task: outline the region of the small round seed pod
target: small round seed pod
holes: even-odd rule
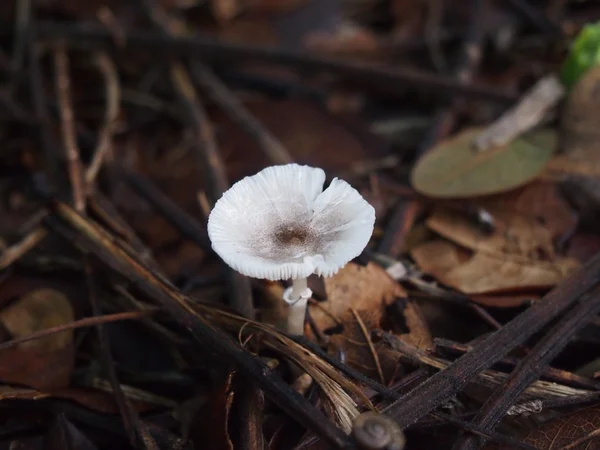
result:
[[[404,434],[397,422],[390,417],[373,411],[360,414],[354,421],[352,433],[357,442],[362,449],[369,450],[403,450],[405,443],[405,439]]]

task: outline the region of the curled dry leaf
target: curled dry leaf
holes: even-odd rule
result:
[[[441,198],[465,198],[504,192],[522,185],[536,177],[542,171],[557,147],[557,137],[554,131],[547,129],[538,130],[527,133],[505,145],[495,147],[481,153],[474,148],[474,139],[480,135],[482,131],[479,127],[463,131],[455,136],[441,142],[418,161],[411,174],[411,183],[416,190],[425,195]]]
[[[522,441],[540,450],[557,450],[561,449],[576,450],[600,450],[600,407],[596,406],[594,407],[586,408],[574,413],[551,421],[531,431]],[[509,447],[497,445],[488,445],[483,448],[486,450],[509,450]]]
[[[421,245],[412,250],[411,255],[423,271],[429,273],[441,282],[466,294],[482,294],[503,293],[525,289],[529,290],[550,288],[562,280],[578,267],[578,263],[570,258],[558,259],[552,262],[510,258],[510,256],[497,253],[476,252],[471,256],[464,250],[452,243],[444,240],[434,240]],[[521,297],[522,302],[527,298]]]
[[[5,382],[9,382],[27,385],[39,389],[49,390],[62,388],[68,386],[74,365],[73,330],[68,330],[42,338],[24,343],[15,347],[0,351],[0,379]],[[65,295],[52,289],[39,289],[29,293],[0,312],[0,322],[13,338],[22,337],[41,330],[70,323],[74,320],[74,316],[71,304]]]

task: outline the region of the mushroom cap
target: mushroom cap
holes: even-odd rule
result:
[[[214,250],[227,264],[237,271],[248,276],[273,280],[304,278],[314,273],[324,276],[331,276],[363,251],[372,236],[375,219],[375,209],[353,188],[347,182],[335,178],[324,191],[325,174],[322,169],[294,164],[269,167],[236,183],[217,201],[208,219],[208,233]]]

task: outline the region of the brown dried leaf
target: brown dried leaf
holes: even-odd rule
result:
[[[493,234],[487,235],[476,225],[466,217],[466,214],[441,208],[436,209],[427,223],[430,229],[466,248],[479,251],[507,253],[535,259],[542,257],[551,259],[554,255],[553,241],[572,231],[577,226],[577,217],[561,194],[558,186],[554,183],[536,182],[516,191],[484,199],[473,203],[474,206],[484,209],[493,216],[496,229]]]
[[[68,330],[39,339],[27,342],[15,347],[0,352],[0,379],[5,382],[10,382],[22,384],[45,390],[62,388],[69,385],[70,377],[74,364],[73,330]],[[75,319],[70,302],[64,294],[51,289],[39,289],[29,293],[0,312],[0,322],[13,338],[25,336],[37,331],[70,323]]]
[[[600,407],[595,406],[580,410],[574,413],[549,422],[530,432],[522,442],[531,445],[540,450],[557,450],[568,446],[569,450],[600,450],[600,435],[598,431],[600,428]],[[488,445],[484,447],[487,450],[510,450],[509,447],[494,445]]]
[[[508,292],[520,289],[531,289],[550,288],[566,277],[580,265],[574,260],[565,258],[556,260],[552,262],[546,262],[512,258],[508,255],[503,256],[496,253],[477,252],[469,258],[464,251],[451,242],[440,240],[434,240],[421,245],[412,250],[411,255],[423,271],[431,274],[441,282],[466,294],[482,294]]]
[[[539,259],[538,255],[554,256],[552,236],[548,230],[532,218],[526,216],[500,210],[487,210],[493,215],[496,231],[489,236],[463,214],[438,208],[433,213],[426,222],[428,227],[440,235],[470,250],[492,254],[520,256],[524,258]]]
[[[343,320],[346,314],[352,308],[358,311],[368,310],[375,313],[377,322],[382,316],[386,307],[397,297],[403,297],[407,295],[395,281],[391,279],[384,269],[371,262],[366,266],[362,266],[352,263],[348,264],[335,275],[324,280],[327,297],[327,301],[309,305],[310,313],[315,323],[319,329],[324,330],[334,327]]]
[[[433,344],[433,339],[421,309],[417,303],[411,301],[407,301],[402,312],[409,332],[398,335],[399,338],[412,345],[422,350],[428,350]]]

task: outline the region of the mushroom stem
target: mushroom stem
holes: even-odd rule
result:
[[[291,298],[292,300],[296,300],[301,299],[302,295],[308,288],[307,278],[299,278],[297,279],[293,279],[292,282],[292,287]]]
[[[283,295],[283,300],[289,305],[287,327],[287,331],[291,334],[300,335],[304,335],[304,325],[308,300],[311,296],[312,292],[308,287],[307,278],[292,279],[292,287],[287,289],[286,290]]]

